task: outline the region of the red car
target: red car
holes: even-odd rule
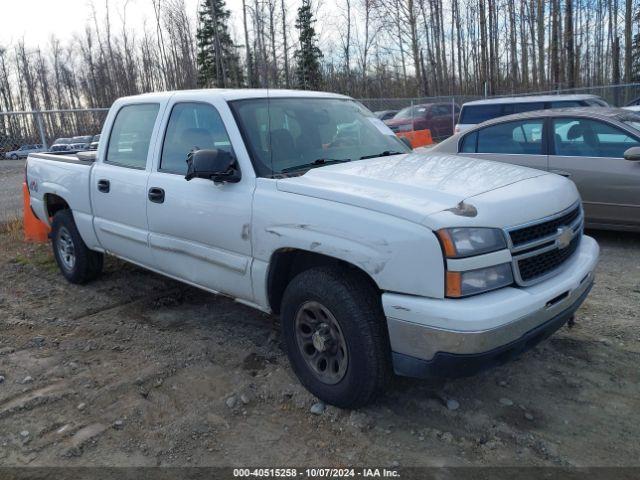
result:
[[[429,129],[434,140],[440,140],[448,137],[452,135],[459,115],[460,109],[459,105],[450,103],[439,103],[421,104],[407,107],[401,110],[391,119],[384,121],[394,133],[398,133],[419,130]]]

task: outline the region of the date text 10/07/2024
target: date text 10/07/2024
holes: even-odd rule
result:
[[[398,470],[382,468],[364,468],[358,469],[348,468],[344,469],[336,468],[307,468],[303,469],[289,468],[258,468],[254,469],[246,468],[233,469],[233,476],[237,478],[244,478],[259,477],[266,478],[275,477],[294,478],[298,477],[317,478],[355,478],[359,477],[366,478],[400,478]]]

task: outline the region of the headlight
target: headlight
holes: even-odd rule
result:
[[[411,124],[405,124],[397,126],[397,131],[402,132],[408,131],[412,131],[413,129],[413,125]]]
[[[480,269],[461,272],[446,271],[446,296],[455,298],[472,295],[507,286],[513,283],[513,276],[510,262],[498,265],[492,266]]]
[[[462,227],[456,228],[442,229],[436,232],[442,244],[445,254],[447,258],[459,258],[483,254],[504,249],[507,247],[505,237],[502,231],[498,229],[477,227]]]

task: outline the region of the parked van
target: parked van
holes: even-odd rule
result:
[[[458,121],[455,127],[455,134],[485,121],[512,114],[545,109],[590,106],[596,106],[609,107],[608,103],[599,96],[583,94],[579,95],[542,95],[519,97],[506,97],[472,101],[463,104]]]

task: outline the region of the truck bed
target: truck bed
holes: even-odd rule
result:
[[[50,216],[47,208],[48,202],[55,197],[59,197],[67,203],[72,211],[77,225],[84,238],[90,239],[94,237],[92,226],[92,216],[90,196],[90,183],[92,171],[96,157],[95,152],[64,152],[60,153],[35,153],[28,156],[26,169],[31,205],[37,217],[46,223],[50,223]]]
[[[80,151],[76,152],[57,152],[35,153],[29,154],[27,158],[37,158],[37,159],[71,163],[91,165],[96,159],[97,155],[97,151]]]

